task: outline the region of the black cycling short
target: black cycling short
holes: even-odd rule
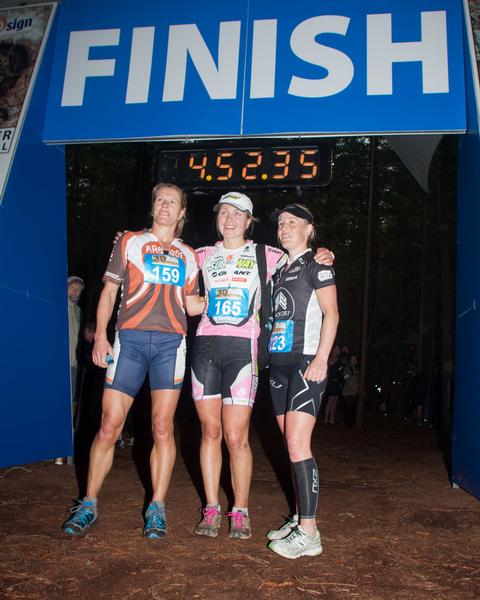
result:
[[[258,384],[257,368],[253,355],[254,346],[251,339],[231,336],[201,336],[196,336],[193,346],[191,363],[192,367],[192,393],[195,401],[221,396],[223,404],[228,404],[252,407],[254,402]]]
[[[312,360],[313,356],[305,356],[302,359],[287,365],[270,365],[270,390],[274,411],[276,416],[284,415],[287,411],[298,411],[310,414],[316,418],[320,410],[322,398],[324,394],[327,382],[326,378],[320,382],[306,381],[303,376],[308,365]]]

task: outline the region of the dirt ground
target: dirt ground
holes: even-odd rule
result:
[[[171,599],[175,598],[222,599],[287,599],[306,598],[375,600],[480,599],[480,502],[460,489],[452,489],[434,431],[369,413],[363,431],[347,428],[340,422],[330,427],[317,423],[313,448],[320,470],[320,502],[318,514],[324,549],[322,556],[288,561],[266,549],[265,531],[280,524],[288,509],[288,469],[282,446],[269,411],[259,403],[254,413],[251,438],[255,461],[250,507],[254,536],[248,541],[228,540],[226,517],[218,539],[203,539],[192,534],[201,509],[201,490],[198,467],[198,428],[191,412],[180,409],[176,425],[177,459],[167,503],[169,533],[163,540],[147,540],[142,537],[142,511],[149,487],[144,468],[149,442],[140,440],[131,448],[117,449],[114,466],[99,499],[100,519],[84,539],[65,538],[60,530],[68,507],[82,486],[88,435],[77,441],[77,466],[55,466],[51,460],[0,471],[1,598],[16,599]],[[224,510],[231,492],[227,486],[223,500]]]

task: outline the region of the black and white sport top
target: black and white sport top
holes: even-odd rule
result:
[[[334,268],[315,262],[312,250],[307,250],[296,258],[289,267],[285,266],[274,275],[273,307],[274,321],[270,344],[271,364],[284,364],[304,355],[315,355],[318,348],[323,315],[316,294],[316,290],[335,284]]]

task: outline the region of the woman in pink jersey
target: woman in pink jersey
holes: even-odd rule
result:
[[[257,341],[260,330],[258,316],[261,301],[260,284],[256,255],[256,244],[248,239],[253,223],[253,206],[250,199],[243,193],[229,192],[221,197],[214,209],[217,214],[217,229],[222,238],[215,246],[200,248],[197,253],[205,284],[206,307],[198,327],[192,355],[192,391],[202,430],[200,460],[207,504],[203,511],[203,517],[195,530],[196,534],[211,537],[218,536],[221,520],[221,510],[219,500],[219,485],[222,462],[221,442],[224,437],[230,456],[231,477],[234,496],[234,506],[228,514],[230,521],[229,537],[233,539],[246,539],[251,537],[248,502],[252,470],[252,455],[249,443],[249,424],[258,382],[257,353]],[[282,250],[265,245],[267,281],[287,258]],[[319,257],[323,262],[332,263],[330,250],[322,249]]]

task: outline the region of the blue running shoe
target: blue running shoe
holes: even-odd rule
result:
[[[155,502],[151,502],[148,507],[145,516],[144,536],[150,539],[158,539],[165,536],[167,527],[165,511],[164,507],[159,507]]]
[[[72,515],[63,525],[62,529],[64,533],[69,535],[80,536],[85,533],[88,528],[90,528],[97,519],[97,510],[96,503],[89,501],[81,501],[78,505],[71,509]]]

